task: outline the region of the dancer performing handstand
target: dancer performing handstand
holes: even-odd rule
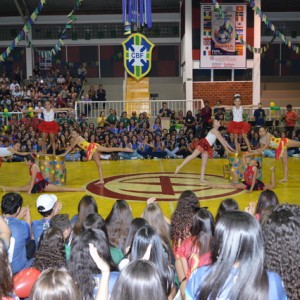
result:
[[[42,174],[38,166],[35,162],[35,155],[33,154],[27,154],[25,157],[25,164],[29,166],[29,173],[31,177],[30,183],[27,185],[19,187],[6,187],[2,186],[1,189],[2,188],[4,192],[26,192],[29,194],[39,193],[44,192],[81,192],[86,190],[82,188],[73,188],[61,186],[54,185],[50,183],[45,179],[44,179]]]
[[[213,122],[213,127],[209,132],[206,137],[200,140],[197,146],[197,147],[192,154],[185,158],[181,165],[176,168],[175,175],[180,171],[182,167],[186,165],[187,163],[196,158],[201,154],[202,156],[202,163],[201,168],[200,181],[205,184],[204,176],[207,163],[208,157],[212,158],[213,156],[213,152],[212,145],[216,142],[217,138],[219,141],[225,149],[229,152],[234,152],[236,151],[232,148],[230,146],[222,136],[220,132],[218,130],[220,126],[220,122],[219,121],[215,119]]]
[[[271,169],[271,173],[270,184],[265,184],[261,181],[257,179],[258,171],[261,167],[260,163],[255,159],[249,159],[249,156],[253,156],[253,153],[249,153],[244,155],[242,159],[245,167],[243,178],[244,179],[241,183],[217,184],[208,184],[211,188],[228,189],[238,189],[245,190],[250,193],[250,192],[260,190],[274,189],[276,185],[275,176],[275,169],[274,165]]]
[[[275,149],[275,156],[276,160],[280,159],[281,158],[282,160],[284,172],[284,178],[279,182],[287,182],[288,180],[288,158],[287,149],[296,147],[299,148],[300,146],[300,142],[286,138],[276,138],[270,133],[269,133],[265,127],[260,127],[259,132],[260,138],[261,136],[260,143],[260,148],[257,149],[252,153],[256,154],[260,154],[268,148]]]
[[[99,174],[100,179],[98,184],[102,184],[104,183],[102,167],[101,168],[100,157],[100,153],[105,152],[133,152],[133,150],[129,148],[123,148],[103,147],[96,143],[90,143],[85,140],[79,133],[78,129],[73,129],[72,133],[72,137],[74,140],[71,146],[67,149],[65,153],[62,154],[63,156],[67,154],[72,151],[72,150],[75,146],[79,146],[81,149],[85,150],[87,155],[87,159],[90,160],[93,158],[97,166]]]

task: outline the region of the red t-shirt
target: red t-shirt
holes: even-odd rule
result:
[[[293,111],[289,111],[291,112],[286,112],[285,116],[286,124],[287,127],[291,127],[295,126],[297,118],[297,114]]]
[[[202,266],[211,264],[212,262],[211,253],[209,252],[202,255],[199,254],[199,248],[193,245],[194,238],[192,237],[188,237],[183,241],[177,249],[176,254],[176,259],[182,258],[186,258],[188,266],[187,274],[186,275],[187,279],[188,279],[193,271],[197,268]]]

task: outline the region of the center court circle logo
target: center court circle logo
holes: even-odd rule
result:
[[[201,184],[199,179],[200,175],[195,173],[180,173],[176,176],[170,172],[159,172],[155,173],[131,174],[113,176],[105,178],[105,184],[103,185],[95,184],[98,182],[96,181],[89,183],[86,188],[90,192],[104,197],[127,200],[144,201],[151,197],[156,197],[158,201],[177,201],[181,193],[186,190],[192,190],[197,196],[199,200],[205,200],[223,197],[227,197],[238,194],[242,190],[232,189],[213,189],[207,186]],[[220,176],[207,174],[206,177],[210,182],[227,183],[229,181]]]

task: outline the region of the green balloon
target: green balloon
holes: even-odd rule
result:
[[[45,172],[47,173],[50,172],[50,168],[45,168]]]

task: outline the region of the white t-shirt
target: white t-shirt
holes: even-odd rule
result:
[[[8,157],[13,155],[13,152],[11,151],[7,149],[9,148],[0,148],[0,157]]]

